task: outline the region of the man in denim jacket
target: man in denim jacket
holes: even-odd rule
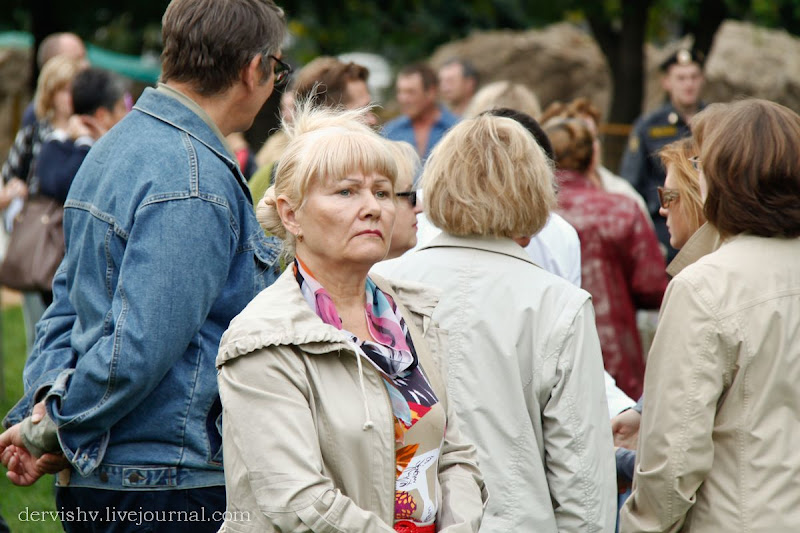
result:
[[[37,343],[24,371],[26,395],[4,420],[9,430],[0,436],[0,456],[16,484],[30,484],[46,472],[67,466],[58,476],[57,507],[64,512],[66,531],[131,530],[141,521],[154,521],[155,531],[216,531],[222,521],[225,501],[220,430],[221,416],[214,362],[220,338],[230,322],[258,292],[274,281],[278,269],[276,245],[264,235],[254,215],[250,193],[224,138],[229,133],[247,129],[275,86],[291,69],[278,59],[286,30],[283,12],[269,0],[172,0],[163,18],[163,84],[145,91],[131,113],[94,145],[73,182],[65,207],[66,256],[54,280],[54,302],[37,326]]]

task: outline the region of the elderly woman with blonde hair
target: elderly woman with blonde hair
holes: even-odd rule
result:
[[[388,253],[396,216],[397,155],[386,142],[363,123],[367,109],[339,113],[306,105],[296,113],[293,124],[286,129],[291,139],[277,167],[275,183],[258,206],[258,216],[265,229],[283,240],[290,263],[283,275],[234,319],[222,339],[218,358],[228,510],[224,531],[359,531],[476,532],[480,526],[486,495],[473,446],[464,444],[435,360],[442,355],[441,335],[431,317],[437,299],[416,287],[392,285],[367,272]]]
[[[489,502],[482,532],[613,530],[616,504],[615,468],[600,349],[590,296],[584,291],[536,266],[514,239],[525,239],[542,228],[555,201],[551,164],[526,128],[511,118],[483,115],[459,123],[437,145],[425,166],[422,177],[426,215],[444,232],[414,253],[402,256],[398,275],[433,286],[443,292],[432,318],[449,332],[449,352],[440,365],[446,372],[448,387],[468,437],[475,442],[489,491],[495,495]]]

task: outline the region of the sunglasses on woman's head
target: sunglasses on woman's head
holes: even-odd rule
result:
[[[411,207],[415,207],[417,204],[417,190],[411,190],[413,191],[401,192],[396,193],[396,196],[405,198],[410,202]]]

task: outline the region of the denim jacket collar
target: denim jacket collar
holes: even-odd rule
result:
[[[233,159],[228,149],[218,136],[201,117],[166,91],[161,91],[151,88],[146,88],[137,102],[134,108],[185,132],[207,147],[226,163],[236,176],[240,185],[250,198],[249,189],[239,167],[238,163]]]

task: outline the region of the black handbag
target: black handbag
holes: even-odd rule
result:
[[[65,243],[63,229],[63,205],[55,199],[42,196],[34,196],[26,199],[22,209],[15,218],[5,257],[0,267],[0,285],[19,291],[50,291],[55,273],[65,255]]]

